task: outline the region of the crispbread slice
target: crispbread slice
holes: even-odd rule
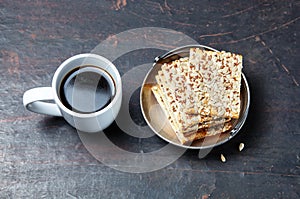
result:
[[[225,125],[223,124],[231,122],[231,118],[220,118],[212,120],[206,122],[200,123],[198,125],[198,131],[202,129],[214,128],[218,126]],[[185,132],[184,132],[184,134],[190,134]]]
[[[153,86],[151,89],[156,99],[166,116],[171,126],[175,133],[176,132],[178,131],[178,127],[176,122],[175,121],[174,115],[171,115],[171,111],[168,108],[167,104],[165,103],[166,101],[163,94],[162,95],[161,89],[157,86]]]
[[[203,138],[217,135],[225,132],[231,129],[232,127],[232,126],[231,122],[228,122],[223,125],[219,125],[214,127],[200,129],[195,133],[190,134],[186,135],[183,135],[184,139],[185,138],[184,142],[180,142],[183,144],[187,144],[192,142],[196,140],[198,140]]]
[[[160,87],[158,86],[153,86],[151,89],[157,101],[164,112],[173,130],[174,131],[177,138],[180,142],[180,143],[184,144],[189,142],[190,141],[186,138],[184,136],[182,133],[181,134],[177,125],[179,124],[175,122],[174,114],[173,116],[168,108],[168,107],[164,101],[165,98],[162,96],[164,96],[162,92]]]
[[[162,65],[161,70],[164,75],[164,82],[166,86],[166,87],[170,89],[174,96],[176,101],[180,104],[180,108],[185,112],[186,109],[193,108],[196,104],[194,98],[194,94],[193,89],[190,84],[187,80],[188,76],[188,70],[189,62],[188,57],[184,58],[181,58],[170,63]]]
[[[161,88],[164,95],[166,95],[166,99],[170,105],[171,109],[174,113],[176,122],[178,122],[179,130],[183,132],[197,131],[198,128],[197,125],[199,122],[199,116],[191,115],[184,112],[188,107],[192,107],[196,104],[192,101],[193,93],[191,88],[186,79],[184,72],[187,71],[188,62],[188,58],[182,58],[169,63],[163,64],[161,68],[163,68],[158,73],[158,79],[156,76],[156,79]]]
[[[166,104],[165,102],[166,108],[167,111],[168,109],[170,115],[178,128],[178,131],[185,132],[196,131],[198,127],[197,126],[198,122],[199,124],[198,116],[189,115],[183,112],[183,108],[181,104],[177,101],[175,96],[171,89],[167,86],[165,81],[164,74],[160,71],[159,71],[157,77],[156,75],[156,80],[158,83],[158,87],[161,91],[163,100],[167,102]]]
[[[242,71],[242,56],[237,54],[222,51],[221,58],[223,61],[223,66],[220,68],[219,73],[220,75],[224,76],[224,85],[226,93],[227,99],[228,100],[223,102],[230,105],[225,108],[229,108],[226,112],[228,116],[233,118],[237,118],[239,117],[240,109],[240,101],[241,103],[240,96],[241,77]]]
[[[222,120],[216,121],[211,121],[208,123],[213,123],[210,125],[214,125],[215,126],[211,126],[206,124],[199,124],[198,129],[197,131],[193,131],[185,132],[179,131],[178,127],[176,122],[174,122],[174,116],[171,115],[164,100],[165,99],[163,94],[159,86],[157,85],[151,88],[152,92],[154,95],[157,101],[164,112],[170,124],[178,139],[182,144],[186,144],[191,142],[194,140],[201,139],[207,136],[212,136],[226,131],[230,129],[231,128],[231,124],[230,119],[225,120],[221,121]]]
[[[208,104],[204,107],[201,102],[203,99],[203,94],[198,94],[198,91],[195,89],[198,104],[196,109],[188,110],[189,113],[202,113],[204,108],[208,108],[209,110],[209,115],[219,117],[225,117],[238,118],[240,110],[240,88],[241,80],[242,60],[242,56],[232,53],[222,51],[222,52],[209,51],[197,48],[190,48],[190,54],[189,61],[190,65],[189,70],[189,74],[195,76],[201,76],[203,81],[199,82],[196,78],[192,79],[192,82],[196,82],[193,85],[194,89],[198,84],[204,84],[205,96],[207,96]]]

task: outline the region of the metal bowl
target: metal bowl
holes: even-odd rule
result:
[[[248,83],[246,77],[242,72],[241,89],[241,93],[240,97],[241,103],[241,109],[239,118],[233,122],[233,128],[227,132],[221,133],[217,135],[204,138],[193,142],[188,145],[184,145],[180,143],[176,136],[167,119],[163,111],[160,107],[154,96],[151,91],[151,87],[156,83],[155,76],[161,68],[162,65],[164,64],[183,57],[188,57],[190,48],[200,48],[208,50],[217,51],[213,48],[201,45],[190,45],[177,48],[161,56],[156,57],[153,66],[149,71],[146,76],[143,82],[141,89],[140,98],[140,102],[142,113],[147,123],[154,133],[166,141],[177,146],[190,149],[206,149],[214,147],[225,143],[235,136],[240,130],[245,122],[248,114],[250,102],[250,93]]]

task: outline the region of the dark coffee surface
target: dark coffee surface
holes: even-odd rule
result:
[[[83,113],[90,113],[98,111],[102,109],[109,104],[113,96],[112,89],[108,81],[107,77],[103,76],[104,71],[93,66],[83,66],[85,67],[80,67],[70,72],[66,75],[61,84],[60,92],[60,96],[63,103],[67,108],[76,112]]]

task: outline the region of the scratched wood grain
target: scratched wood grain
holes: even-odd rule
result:
[[[300,103],[299,32],[300,6],[299,1],[235,1],[200,1],[150,0],[142,1],[126,0],[84,1],[74,0],[20,1],[0,0],[0,175],[0,198],[203,198],[300,198],[300,174]],[[62,119],[39,115],[26,111],[22,105],[22,96],[25,90],[39,86],[50,86],[53,73],[62,61],[73,55],[90,51],[100,42],[113,35],[129,29],[142,27],[161,27],[177,30],[191,37],[201,44],[224,50],[241,53],[244,58],[244,71],[249,81],[251,92],[251,104],[249,116],[241,132],[230,142],[214,149],[204,159],[198,160],[198,151],[189,150],[180,158],[172,164],[160,170],[149,173],[138,174],[126,173],[115,170],[96,160],[85,148],[78,136],[77,132]],[[156,136],[146,139],[140,139],[128,136],[114,124],[106,130],[107,136],[116,144],[125,150],[136,152],[157,150],[167,144]],[[128,53],[115,62],[122,75],[139,64],[151,62],[156,55],[163,52],[153,49]],[[129,104],[131,116],[134,122],[142,126],[146,125],[142,117],[139,106],[138,89],[132,97]],[[242,152],[237,151],[240,141],[246,144]],[[221,152],[227,158],[226,164],[220,161]],[[132,79],[131,85],[137,84],[136,80]]]

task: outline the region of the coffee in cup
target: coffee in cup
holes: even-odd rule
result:
[[[64,105],[68,108],[76,112],[81,113],[89,113],[96,112],[102,109],[110,103],[115,94],[115,84],[113,80],[109,74],[104,70],[100,68],[90,65],[84,65],[86,66],[81,66],[69,72],[62,80],[59,93],[59,97]]]
[[[120,74],[115,66],[108,60],[100,55],[92,54],[81,54],[72,57],[63,62],[58,68],[55,73],[52,82],[52,87],[40,87],[31,89],[25,92],[23,98],[23,103],[25,108],[33,112],[55,116],[63,116],[66,121],[78,130],[86,132],[97,132],[102,130],[109,126],[115,119],[121,107],[122,95],[122,86]]]

